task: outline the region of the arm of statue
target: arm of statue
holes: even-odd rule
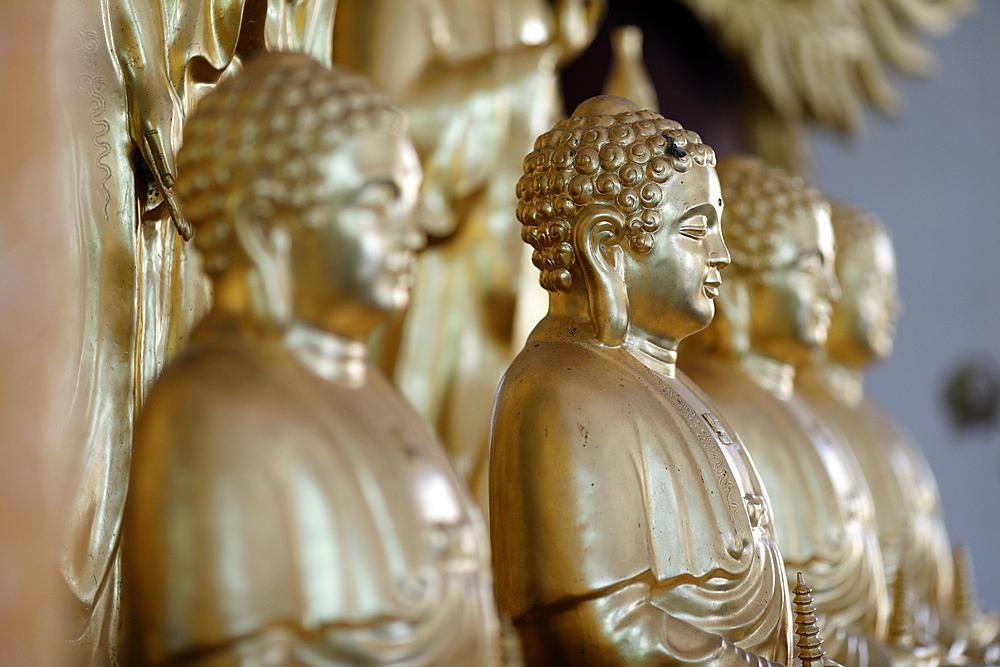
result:
[[[172,221],[184,238],[190,239],[192,228],[181,217],[173,192],[175,174],[173,140],[182,118],[181,103],[169,79],[167,68],[167,49],[162,8],[157,0],[107,0],[108,19],[113,37],[114,55],[124,83],[130,137],[148,166],[165,201]]]
[[[430,108],[440,105],[442,101],[476,97],[483,94],[496,93],[498,82],[498,73],[502,73],[501,87],[504,81],[518,82],[543,69],[553,72],[575,58],[591,43],[603,18],[607,0],[554,0],[553,7],[555,28],[545,41],[534,45],[516,42],[510,50],[497,50],[475,58],[458,60],[448,58],[447,47],[428,61],[423,73],[413,79],[401,95],[408,105]]]
[[[717,635],[702,630],[654,605],[651,601],[650,574],[622,583],[592,599],[582,600],[524,625],[525,651],[529,655],[529,644],[534,652],[527,663],[557,666],[575,664],[599,665],[603,667],[656,667],[681,664],[720,667],[760,667],[780,665],[741,649]],[[542,654],[536,651],[541,644]]]
[[[272,20],[275,12],[271,12],[266,23],[266,43],[268,51],[294,51],[306,53],[329,67],[333,62],[333,29],[337,4],[337,0],[282,0],[281,20]]]

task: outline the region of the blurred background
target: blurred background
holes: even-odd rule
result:
[[[866,388],[912,433],[924,449],[937,476],[952,542],[966,544],[971,553],[980,597],[993,610],[1000,608],[1000,465],[1000,436],[995,419],[996,365],[1000,355],[1000,58],[996,36],[1000,30],[1000,3],[987,0],[950,35],[933,43],[941,65],[930,82],[900,76],[896,80],[904,102],[898,122],[872,115],[864,133],[848,143],[819,130],[812,134],[814,179],[823,191],[878,214],[893,233],[897,254],[900,290],[904,305],[892,358],[870,372]],[[957,389],[968,427],[957,428],[945,399],[949,382]]]

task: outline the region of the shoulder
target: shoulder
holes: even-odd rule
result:
[[[504,376],[497,393],[496,411],[502,415],[516,416],[521,419],[534,419],[559,420],[570,415],[596,412],[620,403],[630,395],[629,385],[635,380],[613,357],[613,353],[572,342],[544,342],[531,343],[517,356]]]

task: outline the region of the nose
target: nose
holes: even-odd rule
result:
[[[399,244],[401,248],[416,253],[427,246],[427,226],[424,222],[423,209],[410,209],[400,212],[396,220],[396,227],[399,231]]]
[[[723,237],[721,231],[712,237],[714,242],[710,249],[709,260],[709,265],[716,268],[721,271],[731,263],[731,256]]]
[[[405,249],[415,253],[423,249],[427,243],[427,238],[424,232],[418,226],[415,221],[411,221],[406,227],[402,233],[401,244]]]

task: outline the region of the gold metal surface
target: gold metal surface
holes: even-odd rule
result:
[[[952,605],[952,553],[944,522],[936,483],[927,461],[917,446],[863,389],[863,371],[867,366],[888,356],[892,350],[894,327],[900,308],[896,282],[896,265],[891,240],[881,223],[872,216],[834,204],[832,222],[838,247],[836,270],[843,297],[834,305],[826,355],[813,357],[802,372],[801,395],[825,426],[838,433],[852,448],[872,492],[876,522],[887,581],[895,581],[900,562],[905,556],[914,598],[915,631],[917,635],[935,634],[939,616],[947,616]]]
[[[603,14],[604,0],[420,0],[339,0],[335,38],[335,61],[367,76],[391,93],[406,113],[425,172],[421,215],[433,241],[419,257],[412,301],[402,325],[385,337],[384,346],[396,384],[442,437],[457,466],[485,508],[487,475],[489,411],[498,382],[528,332],[544,313],[544,298],[535,281],[512,214],[516,203],[513,194],[524,154],[561,113],[556,75],[560,66],[589,44]]]
[[[608,79],[605,83],[604,93],[627,98],[634,101],[640,108],[659,111],[659,104],[655,88],[645,67],[643,59],[643,32],[639,27],[631,25],[615,27],[611,31],[612,59]]]
[[[720,291],[718,316],[711,326],[691,339],[692,349],[684,349],[682,368],[709,394],[743,438],[770,495],[778,541],[789,578],[801,571],[814,590],[814,604],[823,618],[827,656],[848,667],[887,663],[887,655],[878,641],[885,637],[888,608],[887,588],[874,522],[872,500],[864,478],[848,446],[822,424],[795,392],[795,368],[826,340],[832,302],[839,292],[833,271],[834,243],[828,204],[815,191],[786,172],[750,158],[734,157],[720,161],[718,169],[727,206],[726,234],[733,259],[724,289]]]
[[[177,197],[214,284],[215,302],[186,347],[155,382],[137,425],[122,551],[130,621],[128,664],[241,665],[495,665],[500,657],[499,628],[491,589],[485,531],[480,514],[441,448],[417,414],[367,360],[367,336],[407,304],[414,254],[424,240],[413,215],[420,183],[419,160],[398,113],[360,77],[327,68],[302,54],[262,55],[209,94],[188,121],[178,159]]]
[[[940,658],[934,651],[936,638],[952,649],[948,659],[983,661],[986,647],[992,642],[989,615],[977,613],[980,630],[974,631],[955,609],[953,558],[934,476],[920,448],[863,388],[863,371],[872,364],[887,358],[892,351],[895,323],[901,309],[897,287],[895,255],[889,233],[875,216],[835,203],[831,219],[838,248],[836,270],[843,297],[835,304],[825,354],[812,357],[802,374],[801,395],[827,427],[837,432],[851,446],[871,490],[887,582],[898,582],[894,596],[898,603],[905,594],[898,589],[905,585],[911,608],[903,617],[913,628],[890,632],[890,641],[897,653],[897,662],[926,664]],[[905,559],[905,573],[899,569]]]
[[[187,223],[177,215],[172,186],[177,174],[173,160],[184,118],[204,92],[240,69],[243,58],[263,48],[304,49],[330,62],[333,0],[208,0],[103,0],[99,2],[59,2],[54,24],[65,27],[74,43],[72,87],[61,95],[73,164],[66,193],[68,218],[74,221],[75,264],[79,267],[82,325],[73,344],[78,358],[71,366],[76,388],[68,422],[76,429],[66,438],[79,446],[67,455],[72,507],[67,516],[61,570],[74,600],[74,663],[104,665],[116,661],[119,598],[118,543],[127,484],[133,419],[149,385],[208,308],[210,291],[196,255],[174,228],[188,232]]]
[[[533,261],[549,294],[549,310],[505,375],[494,406],[491,435],[491,529],[498,607],[519,628],[527,665],[784,664],[790,659],[792,638],[789,592],[771,522],[772,512],[764,487],[735,430],[697,387],[675,369],[677,343],[712,320],[721,271],[730,261],[720,226],[722,200],[712,152],[696,134],[618,97],[597,97],[579,106],[572,117],[538,139],[516,188],[523,238],[534,247]]]

